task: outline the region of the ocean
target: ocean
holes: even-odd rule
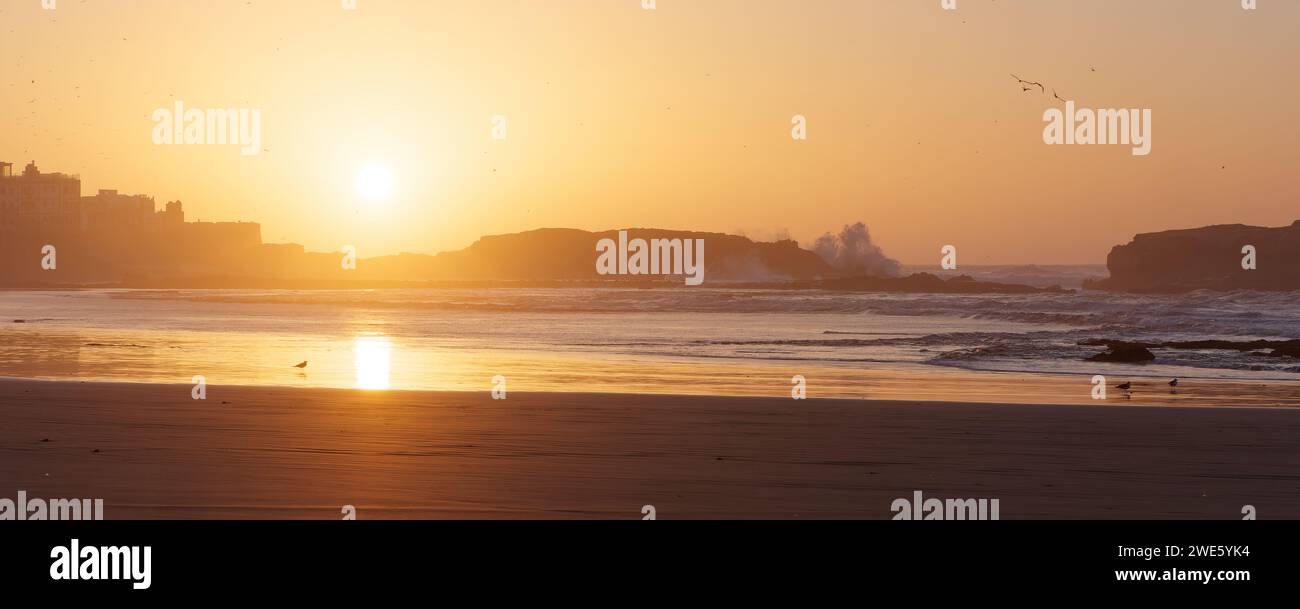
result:
[[[193,290],[0,291],[0,376],[56,380],[95,380],[190,384],[197,375],[210,385],[265,385],[424,390],[491,390],[491,377],[504,376],[509,390],[788,396],[795,375],[805,377],[810,396],[1063,402],[1086,402],[1093,374],[1113,379],[1147,379],[1154,388],[1173,377],[1187,379],[1185,386],[1217,380],[1260,382],[1289,395],[1300,387],[1300,361],[1242,351],[1155,349],[1156,361],[1140,365],[1085,361],[1104,348],[1078,344],[1089,339],[1148,341],[1300,339],[1300,294],[1247,292],[1134,295],[1080,291],[1062,294],[990,295],[889,294],[681,287],[637,289]]]

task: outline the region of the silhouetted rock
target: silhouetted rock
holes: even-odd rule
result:
[[[1269,356],[1282,356],[1294,358],[1300,358],[1300,341],[1288,341],[1288,343],[1279,346],[1275,346]]]
[[[597,244],[601,239],[619,240],[619,230],[593,232],[575,229],[546,228],[512,234],[484,236],[466,249],[433,255],[407,254],[369,258],[359,264],[355,276],[364,279],[444,281],[555,281],[644,283],[682,283],[682,275],[601,275],[596,272]],[[835,274],[835,270],[815,253],[803,249],[794,241],[756,242],[744,237],[719,233],[633,228],[627,230],[628,239],[704,239],[705,282],[758,282],[807,280]],[[337,267],[337,256],[331,262]]]
[[[1245,289],[1264,290],[1300,290],[1300,220],[1287,227],[1270,228],[1241,225],[1220,225],[1137,235],[1131,243],[1114,247],[1107,258],[1110,278],[1085,282],[1084,287],[1090,289],[1141,292],[1179,292],[1200,289],[1225,290]],[[1244,247],[1250,245],[1256,249],[1256,269],[1243,269]]]
[[[1278,341],[1268,340],[1235,341],[1221,340],[1170,341],[1160,342],[1132,342],[1108,339],[1089,339],[1077,343],[1083,346],[1104,346],[1110,351],[1088,358],[1093,361],[1131,361],[1126,359],[1109,359],[1113,358],[1144,357],[1141,352],[1145,351],[1149,355],[1151,349],[1206,350],[1228,350],[1246,352],[1256,356],[1300,358],[1300,339]],[[1261,351],[1267,348],[1271,351]]]
[[[360,251],[354,268],[343,268],[341,252],[316,253],[294,244],[262,244],[257,225],[231,224],[214,233],[206,223],[174,223],[156,230],[114,233],[112,244],[81,232],[59,240],[58,270],[44,275],[39,268],[40,239],[0,243],[0,254],[9,247],[15,254],[0,258],[0,284],[21,287],[52,287],[95,286],[166,289],[271,288],[312,289],[447,287],[665,287],[685,285],[685,268],[670,274],[599,274],[600,240],[607,239],[620,244],[620,230],[598,232],[557,228],[483,237],[465,249],[432,255],[406,253],[368,258]],[[979,281],[964,275],[947,280],[927,272],[898,277],[865,275],[860,258],[880,259],[864,234],[837,246],[846,267],[840,268],[790,239],[759,243],[745,237],[718,233],[637,228],[627,229],[628,246],[635,240],[681,240],[704,241],[704,285],[750,288],[927,293],[1006,293],[1065,292],[1069,290]],[[685,263],[684,252],[669,259]],[[615,257],[629,249],[619,244]],[[190,238],[212,232],[209,239]],[[131,248],[118,242],[132,239]],[[892,267],[878,260],[875,266]]]
[[[1156,358],[1147,347],[1136,344],[1113,342],[1109,347],[1109,351],[1091,356],[1088,361],[1127,363],[1138,363],[1152,361]]]

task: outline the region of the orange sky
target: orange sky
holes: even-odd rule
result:
[[[785,232],[806,244],[824,231],[864,220],[885,252],[907,263],[937,264],[942,245],[956,244],[963,263],[1101,263],[1110,247],[1140,232],[1217,223],[1288,224],[1300,217],[1295,142],[1300,141],[1300,1],[1260,0],[1257,11],[1242,11],[1239,0],[958,0],[957,11],[943,11],[936,0],[658,0],[656,11],[641,10],[640,0],[358,0],[357,11],[344,11],[337,0],[59,0],[55,11],[42,10],[39,0],[0,0],[0,159],[80,174],[87,195],[102,187],[184,201],[190,219],[260,221],[265,241],[294,241],[322,251],[353,243],[362,257],[405,251],[433,252],[464,247],[480,236],[551,226],[597,229],[638,226],[742,232],[764,238]],[[1052,87],[1084,108],[1152,108],[1152,154],[1136,158],[1123,146],[1046,146],[1041,139]],[[156,146],[150,113],[178,99],[197,108],[261,109],[263,154],[242,157],[235,146]],[[368,163],[392,168],[397,190],[386,202],[367,202],[356,193],[356,175]],[[808,141],[791,140],[790,119],[798,113],[808,117]],[[1048,95],[1021,92],[1011,73],[1046,84]],[[491,140],[492,115],[508,118],[507,139]]]

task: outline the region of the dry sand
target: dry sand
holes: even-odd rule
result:
[[[1119,406],[1042,406],[870,401],[582,394],[512,394],[500,402],[483,393],[370,392],[354,390],[209,386],[207,401],[191,400],[189,385],[107,384],[0,380],[0,497],[102,498],[108,519],[340,518],[342,505],[355,505],[360,518],[641,518],[642,505],[654,504],[658,518],[891,518],[890,503],[917,490],[938,498],[999,498],[1002,519],[1045,518],[1238,519],[1244,504],[1255,505],[1261,519],[1300,518],[1300,411],[1289,409],[1150,408]]]

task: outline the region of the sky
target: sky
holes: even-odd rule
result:
[[[1259,0],[1256,10],[1242,10],[1241,0],[956,0],[957,10],[944,10],[939,0],[658,0],[650,11],[638,0],[356,0],[356,10],[344,10],[342,0],[59,0],[51,11],[38,0],[0,0],[0,160],[81,175],[85,195],[102,188],[184,202],[189,220],[262,222],[264,241],[301,243],[318,252],[355,244],[360,256],[462,249],[480,236],[548,227],[603,229],[648,227],[741,233],[760,240],[789,235],[807,246],[820,234],[862,220],[887,254],[909,264],[938,264],[943,245],[957,246],[962,264],[1102,264],[1108,251],[1137,233],[1227,223],[1283,226],[1300,218],[1296,144],[1300,139],[1300,1]],[[1043,112],[1056,106],[1051,90],[1080,107],[1151,109],[1151,154],[1135,157],[1128,146],[1046,145]],[[153,112],[180,100],[189,108],[259,109],[262,151],[246,157],[236,145],[155,145]],[[371,200],[358,191],[359,173],[392,175],[392,193]],[[806,117],[807,140],[791,138],[793,116]],[[493,139],[495,116],[505,117],[505,139]],[[1045,85],[1027,92],[1010,74]]]

